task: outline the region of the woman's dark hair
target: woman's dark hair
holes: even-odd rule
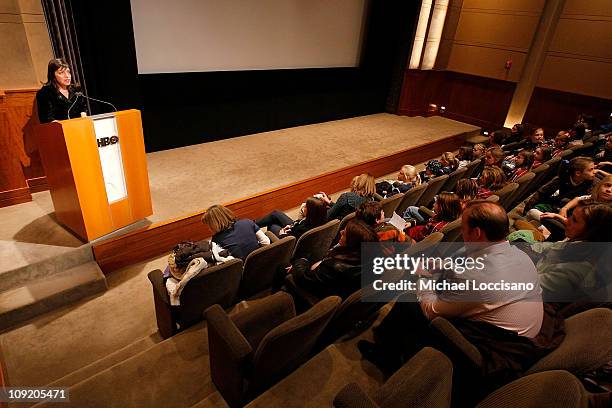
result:
[[[516,124],[513,126],[517,129],[516,130],[515,134],[520,135],[522,137],[524,133],[525,129],[523,125],[521,124]]]
[[[464,160],[471,161],[473,160],[473,150],[472,146],[461,146],[458,151],[456,158],[460,160]]]
[[[609,225],[612,225],[612,206],[608,203],[597,202],[590,200],[581,200],[574,209],[575,211],[581,208],[586,226],[585,230],[585,234],[579,239],[591,242],[608,242],[612,241],[612,230]]]
[[[542,150],[543,156],[542,162],[545,162],[551,159],[552,158],[553,148],[549,146],[539,146],[538,149]]]
[[[576,124],[575,124],[571,132],[569,132],[573,135],[573,139],[582,139],[584,138],[586,129],[584,124],[582,123],[578,123]]]
[[[531,169],[532,166],[534,161],[534,157],[535,157],[533,152],[529,150],[522,150],[517,154],[523,157],[523,163],[520,167]]]
[[[69,66],[65,60],[61,58],[56,59],[51,59],[48,64],[47,77],[47,85],[51,84],[57,88],[57,84],[55,76],[55,72],[60,69],[69,69]]]
[[[317,198],[313,197],[309,197],[306,201],[306,218],[311,226],[316,227],[324,224],[327,220],[327,207],[325,203],[321,200]]]
[[[492,142],[498,145],[501,145],[503,142],[505,138],[505,135],[503,131],[501,130],[496,130],[498,131],[494,131],[491,135]]]
[[[368,242],[379,242],[378,237],[371,227],[361,220],[353,219],[347,223],[345,230],[345,237],[344,239],[345,243],[344,247],[347,249],[351,249],[359,251],[361,247],[361,243]]]
[[[461,200],[473,200],[477,196],[478,190],[478,182],[474,179],[468,179],[464,178],[459,180],[456,185],[455,191]]]
[[[450,192],[441,192],[438,196],[436,202],[438,206],[438,210],[435,216],[437,220],[442,221],[446,221],[450,222],[456,220],[461,214],[462,208],[460,199],[458,195],[454,193]]]
[[[355,218],[359,220],[364,221],[368,226],[374,227],[377,223],[381,216],[382,210],[382,205],[377,201],[364,201],[357,209]]]

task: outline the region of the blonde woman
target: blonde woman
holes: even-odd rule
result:
[[[324,199],[331,207],[328,211],[327,218],[328,220],[335,219],[342,219],[347,215],[355,211],[359,205],[368,200],[374,200],[374,195],[376,190],[374,177],[368,173],[364,173],[352,179],[350,187],[351,191],[341,194],[336,203],[333,203],[326,195]]]
[[[208,225],[214,234],[211,241],[228,250],[232,256],[239,258],[244,260],[251,252],[261,246],[270,244],[270,240],[264,233],[252,220],[246,219],[237,219],[231,210],[221,205],[212,205],[205,213],[202,218],[202,222]]]

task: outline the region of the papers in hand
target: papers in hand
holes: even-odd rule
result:
[[[405,227],[406,223],[406,222],[401,216],[394,212],[392,217],[388,220],[388,223],[396,227],[398,230],[403,231]]]

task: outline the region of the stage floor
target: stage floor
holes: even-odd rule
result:
[[[441,117],[409,117],[383,113],[273,131],[147,154],[148,167],[154,214],[146,220],[153,224],[170,220],[200,211],[215,203],[225,203],[321,174],[455,135],[478,130],[477,127]],[[3,226],[0,232],[0,247],[15,249],[14,242],[73,247],[81,245],[80,241],[56,222],[53,215],[53,207],[49,191],[33,194],[34,201],[0,209]],[[20,245],[19,250],[28,251]]]

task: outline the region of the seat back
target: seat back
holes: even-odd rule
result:
[[[352,212],[344,217],[340,222],[338,229],[338,232],[343,230],[346,226],[350,220],[354,219],[356,215],[356,212]]]
[[[272,286],[274,276],[279,266],[288,266],[296,243],[295,237],[291,236],[287,236],[275,242],[257,249],[247,256],[244,265],[239,295],[241,299],[246,299]]]
[[[398,206],[402,200],[404,196],[403,192],[402,194],[397,194],[391,197],[382,200],[380,203],[382,205],[382,209],[385,215],[385,217],[390,218],[396,210]]]
[[[492,202],[496,203],[499,202],[499,196],[493,194],[486,198],[486,201]]]
[[[274,328],[295,317],[295,310],[291,296],[281,291],[265,298],[231,317],[218,305],[211,306],[204,313],[208,326],[208,342],[210,369],[212,380],[228,405],[232,407],[241,406],[247,401],[245,383],[248,378],[249,372],[248,367],[254,351],[263,338]]]
[[[472,161],[466,165],[466,171],[463,175],[464,178],[472,178],[479,167],[481,163],[482,159],[477,159]]]
[[[512,208],[518,204],[522,199],[525,195],[526,192],[532,181],[536,177],[535,173],[531,172],[527,172],[527,173],[517,179],[516,182],[520,185],[515,192],[510,202],[509,207]]]
[[[464,176],[464,175],[467,171],[467,167],[461,167],[456,170],[448,175],[449,177],[440,189],[440,191],[447,191],[449,192],[454,191],[457,181]]]
[[[566,370],[577,375],[582,375],[592,371],[612,360],[612,310],[604,308],[595,308],[575,315],[565,320],[565,337],[559,347],[541,359],[528,370],[526,374],[552,370]]]
[[[444,175],[433,178],[429,181],[426,189],[421,196],[417,201],[416,205],[417,207],[424,206],[430,209],[430,204],[434,199],[435,196],[439,193],[441,188],[449,177],[448,175]]]
[[[215,304],[219,304],[222,308],[226,309],[235,303],[237,296],[242,274],[243,262],[239,259],[233,259],[218,265],[210,267],[203,270],[186,284],[180,296],[180,305],[177,310],[177,321],[181,326],[182,330],[202,320],[203,311]]]
[[[368,319],[385,304],[367,300],[378,294],[368,285],[369,290],[359,289],[345,299],[339,306],[331,321],[324,331],[318,343],[319,348],[323,348],[341,336],[347,333],[354,328],[360,323]]]
[[[317,340],[333,316],[341,302],[340,298],[336,296],[331,296],[322,300],[307,311],[281,324],[266,334],[255,351],[252,360],[252,370],[249,386],[251,394],[262,391],[282,377],[292,371],[305,361],[313,348]]]
[[[426,183],[424,183],[413,187],[405,193],[401,201],[398,205],[395,211],[397,214],[402,215],[409,206],[414,206],[417,202],[428,186]]]
[[[550,167],[549,168],[545,174],[542,179],[542,183],[545,183],[557,175],[559,166],[561,162],[561,156],[557,156],[543,163],[548,165]]]
[[[515,191],[518,189],[519,185],[518,183],[509,183],[501,189],[494,192],[495,195],[499,196],[499,204],[507,211],[508,211]]]
[[[543,180],[547,173],[550,167],[548,164],[544,163],[535,169],[530,170],[536,175],[526,189],[524,193],[524,197],[528,196],[539,188],[543,184]]]
[[[444,235],[443,242],[462,242],[461,216],[459,218],[445,225],[440,232]]]
[[[302,235],[297,241],[291,259],[306,258],[314,262],[321,260],[327,253],[335,236],[337,235],[340,224],[340,220],[334,219],[325,224],[315,228],[313,228]]]
[[[557,155],[561,157],[561,159],[564,159],[573,154],[573,150],[569,149],[565,149],[567,150],[564,150],[560,153]]]

